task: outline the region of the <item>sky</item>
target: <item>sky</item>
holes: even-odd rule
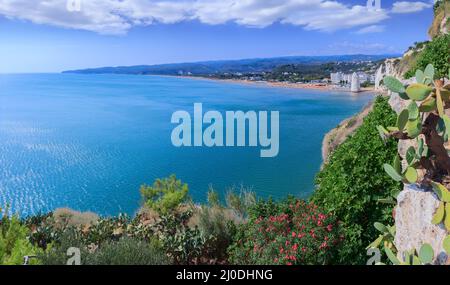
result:
[[[382,54],[402,53],[415,42],[428,40],[427,31],[433,19],[433,0],[409,1],[381,0],[381,10],[374,5],[368,6],[367,0],[0,0],[0,73],[60,72],[66,70],[107,66],[120,66],[251,58],[303,55]]]

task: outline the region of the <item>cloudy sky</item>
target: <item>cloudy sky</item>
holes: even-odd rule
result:
[[[384,54],[401,53],[414,42],[427,39],[426,32],[432,20],[432,0],[409,1],[381,0],[381,9],[367,8],[367,0],[0,0],[0,72],[57,72],[68,69],[105,66],[151,64],[208,60],[301,55],[328,55],[361,53],[368,54]]]

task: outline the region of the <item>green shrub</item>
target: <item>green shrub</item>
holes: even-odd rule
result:
[[[234,264],[245,265],[307,265],[328,264],[332,261],[341,241],[340,227],[335,217],[324,213],[316,206],[301,200],[295,201],[281,202],[282,208],[277,205],[273,208],[274,212],[285,209],[284,205],[288,205],[289,211],[283,212],[279,212],[274,215],[266,216],[262,216],[256,219],[252,219],[246,224],[242,225],[236,235],[234,244],[229,248],[230,262]],[[270,201],[268,205],[265,209],[274,205]],[[260,201],[259,206],[264,203]]]
[[[140,190],[143,197],[148,207],[156,211],[161,214],[167,214],[174,211],[183,203],[188,199],[188,184],[182,184],[181,180],[177,180],[176,176],[173,175],[168,178],[161,179],[157,179],[152,186],[143,185]]]
[[[103,245],[92,254],[87,255],[87,259],[85,264],[90,265],[167,265],[171,264],[171,261],[163,251],[157,242],[153,242],[149,243],[130,238],[123,238],[118,241],[114,241],[108,242]]]
[[[210,184],[209,189],[207,195],[207,201],[209,205],[214,207],[218,207],[221,205],[219,193],[218,192],[214,190],[214,189]]]
[[[227,249],[231,244],[236,231],[236,225],[239,221],[229,210],[218,206],[203,206],[197,211],[199,231],[200,230],[204,236],[209,237],[207,257],[211,259],[215,259],[222,261],[227,259]]]
[[[260,199],[252,206],[248,209],[249,217],[249,221],[253,221],[261,217],[266,217],[273,216],[277,215],[281,213],[292,214],[290,206],[291,204],[295,203],[298,199],[292,196],[288,196],[287,198],[281,201],[275,201],[271,197],[266,200]]]
[[[192,216],[192,211],[185,211],[168,215],[163,215],[158,223],[154,226],[155,230],[155,234],[159,239],[165,252],[172,258],[175,264],[194,264],[200,262],[199,259],[206,256],[207,247],[210,237],[204,236],[197,226],[191,227],[187,224]]]
[[[28,239],[29,230],[26,226],[21,224],[20,220],[15,216],[9,217],[6,210],[2,215],[2,209],[0,207],[0,214],[2,217],[0,221],[0,265],[20,265],[24,264],[24,256],[35,256],[42,251],[38,248],[33,246]],[[38,264],[37,259],[31,259],[30,264]]]
[[[77,229],[73,227],[69,227],[64,229],[57,232],[58,238],[49,246],[45,252],[41,252],[38,256],[38,258],[42,264],[47,265],[66,265],[69,258],[67,254],[69,248],[76,248],[80,249],[81,257],[80,255],[82,265],[86,265],[86,259],[89,253],[86,246],[81,232]]]
[[[445,77],[448,73],[450,69],[450,35],[444,35],[437,37],[427,44],[424,50],[420,53],[418,57],[417,62],[405,75],[406,79],[414,76],[417,69],[424,70],[428,64],[432,64],[435,69],[435,78],[437,79]]]
[[[231,187],[226,194],[226,206],[240,216],[241,219],[244,219],[248,213],[249,208],[256,203],[256,195],[251,189],[241,185],[238,192],[235,186]]]
[[[364,122],[354,135],[346,140],[343,144],[339,146],[331,156],[329,162],[317,176],[316,180],[317,188],[311,198],[313,202],[324,208],[326,212],[335,213],[343,223],[345,239],[338,255],[338,262],[344,264],[365,264],[367,258],[365,248],[377,233],[373,226],[374,222],[380,222],[384,224],[392,224],[392,205],[379,203],[377,199],[395,195],[401,190],[401,184],[389,179],[383,168],[383,164],[387,161],[391,161],[397,152],[397,143],[391,140],[385,144],[381,139],[377,131],[377,125],[392,125],[396,123],[396,116],[389,105],[387,98],[379,97],[375,101],[373,111],[365,118]]]

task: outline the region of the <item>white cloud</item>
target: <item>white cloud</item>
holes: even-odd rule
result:
[[[81,12],[69,12],[66,8],[67,0],[0,0],[0,14],[9,18],[25,20],[35,23],[52,25],[60,27],[86,30],[104,34],[123,34],[133,27],[149,25],[156,22],[161,23],[173,23],[192,20],[198,20],[203,23],[212,25],[233,22],[240,25],[254,27],[265,27],[277,22],[294,25],[301,26],[308,30],[330,31],[372,25],[376,24],[388,17],[388,10],[371,10],[364,6],[349,6],[335,0],[94,0],[82,0]]]
[[[382,43],[370,42],[362,41],[364,42],[358,42],[342,41],[331,44],[327,46],[327,52],[343,54],[343,50],[345,54],[378,54],[397,53],[401,52],[394,47]]]
[[[357,34],[362,34],[375,33],[379,33],[384,31],[385,30],[385,26],[381,25],[371,25],[358,30],[356,33]]]
[[[396,13],[401,14],[418,12],[431,7],[434,6],[430,3],[420,2],[415,2],[402,1],[398,2],[394,2],[392,10],[392,13]]]

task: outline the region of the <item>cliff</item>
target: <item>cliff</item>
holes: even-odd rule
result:
[[[405,52],[402,57],[386,59],[383,64],[381,64],[377,73],[376,85],[377,87],[376,92],[385,96],[390,96],[390,104],[396,112],[404,108],[405,101],[399,100],[398,96],[392,96],[380,82],[384,76],[389,75],[399,78],[405,78],[405,74],[415,66],[418,58],[429,42],[429,41],[416,43]],[[325,135],[322,146],[322,156],[325,164],[333,151],[341,144],[361,125],[364,118],[371,111],[371,104],[363,109],[360,113],[340,123],[338,127],[332,130]],[[431,40],[439,36],[450,33],[450,0],[437,1],[434,7],[434,17],[428,33]],[[405,83],[409,83],[414,82],[414,78],[408,80],[404,80]]]
[[[373,102],[371,102],[366,106],[365,106],[361,112],[356,115],[341,122],[337,127],[326,134],[323,140],[322,147],[322,156],[324,163],[327,163],[329,157],[336,148],[340,145],[361,126],[365,117],[368,115],[373,108]]]

